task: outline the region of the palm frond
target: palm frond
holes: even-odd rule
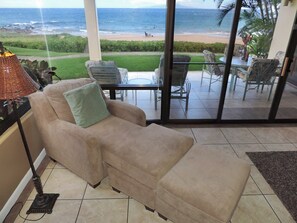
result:
[[[235,8],[235,3],[231,3],[225,6],[222,6],[222,10],[221,8],[220,13],[218,16],[218,25],[220,26],[222,23],[226,15]]]

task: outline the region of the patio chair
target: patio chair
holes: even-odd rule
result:
[[[216,63],[216,58],[214,53],[207,50],[205,50],[203,51],[205,62],[206,62],[203,66],[201,80],[201,84],[202,86],[203,79],[209,79],[209,87],[208,91],[210,91],[211,87],[212,84],[218,81],[220,81],[224,73],[224,69],[225,67],[224,65],[220,65]],[[211,77],[206,77],[205,78],[204,73],[206,73]]]
[[[100,85],[109,84],[123,84],[127,83],[128,79],[128,70],[124,68],[118,68],[115,63],[114,61],[87,61],[85,64],[87,70],[90,77],[96,79],[97,81]],[[121,101],[123,101],[124,94],[124,90],[118,90],[117,89],[116,94],[121,96],[120,97]]]
[[[243,56],[244,46],[239,44],[235,44],[234,46],[233,55],[231,55],[237,57],[241,57]],[[229,46],[229,44],[227,44],[224,51],[224,56],[227,57],[228,50]]]
[[[268,59],[256,58],[254,59],[253,59],[252,63],[248,69],[249,70],[245,70],[242,68],[238,68],[238,72],[239,71],[237,75],[245,82],[245,87],[244,91],[243,100],[245,100],[246,95],[247,91],[252,89],[256,89],[258,93],[260,87],[261,85],[261,93],[263,92],[264,86],[265,85],[271,85],[269,93],[268,100],[269,102],[270,98],[275,80],[276,78],[276,70],[278,66],[279,62],[277,59]],[[254,87],[250,86],[254,85]]]
[[[173,63],[179,62],[183,62],[183,64],[173,64],[172,70],[171,87],[171,99],[185,99],[186,103],[185,111],[186,110],[187,111],[188,110],[188,106],[189,96],[191,88],[191,84],[187,77],[189,63],[191,59],[189,56],[183,55],[173,55]],[[153,76],[153,81],[156,83],[160,83],[158,84],[163,85],[164,73],[164,58],[165,57],[161,56],[159,66],[159,68],[155,69],[155,76]],[[155,96],[155,109],[157,109],[157,104],[159,91],[155,90],[154,92]]]
[[[277,69],[276,68],[276,73],[279,74],[281,73],[281,69],[284,61],[285,56],[285,52],[281,51],[278,51],[275,56],[274,59],[277,59],[279,61],[279,65]]]

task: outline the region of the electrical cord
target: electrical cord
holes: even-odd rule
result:
[[[16,202],[11,208],[4,220],[3,223],[5,223],[5,222],[7,218],[10,214],[13,209],[18,205],[20,204],[21,206],[20,210],[18,214],[19,217],[26,221],[38,221],[42,219],[45,215],[46,213],[43,214],[40,218],[36,219],[28,219],[28,218],[30,214],[29,214],[25,217],[21,216],[21,213],[20,213],[24,205],[22,202]]]

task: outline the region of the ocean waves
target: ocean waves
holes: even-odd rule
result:
[[[86,35],[86,29],[84,9],[22,9],[15,8],[11,9],[0,8],[0,29],[10,31],[22,31],[34,34],[42,34],[40,33],[50,34],[69,33],[75,35]],[[108,34],[142,34],[146,32],[156,35],[164,35],[165,31],[166,12],[165,9],[148,8],[142,9],[120,9],[116,8],[110,9],[103,9],[99,8],[98,13],[99,29],[101,33]],[[232,15],[226,18],[224,22],[221,26],[217,26],[218,10],[214,9],[176,9],[175,34],[208,33],[215,35],[222,34],[230,32],[232,19]]]

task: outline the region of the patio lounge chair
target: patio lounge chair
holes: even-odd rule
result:
[[[127,83],[128,79],[128,70],[124,68],[118,68],[115,63],[114,61],[86,61],[85,65],[89,74],[90,78],[93,78],[97,80],[99,84],[123,84]],[[116,94],[120,95],[121,102],[122,100],[123,102],[124,93],[123,89],[118,91],[116,91]]]
[[[212,84],[218,81],[220,81],[224,74],[224,70],[225,66],[217,64],[215,55],[213,52],[206,50],[203,51],[205,62],[206,62],[203,66],[201,80],[201,86],[204,78],[205,78],[209,80],[209,86],[208,91],[210,91],[211,87]],[[211,77],[205,77],[205,73],[206,73]]]
[[[237,76],[241,78],[245,83],[245,87],[244,91],[243,100],[245,100],[247,91],[252,89],[256,89],[258,93],[258,91],[261,85],[261,93],[263,92],[264,86],[265,85],[271,86],[269,91],[268,102],[270,99],[277,73],[276,72],[277,66],[278,68],[279,60],[277,59],[270,59],[254,58],[248,70],[245,70],[241,68],[238,68],[238,73],[236,77],[237,79]],[[254,85],[254,87],[250,86]]]
[[[174,55],[173,58],[173,63],[171,81],[171,99],[185,99],[186,103],[185,109],[187,112],[188,108],[188,104],[191,87],[191,84],[187,77],[189,63],[191,59],[189,56],[183,55]],[[153,79],[155,83],[159,83],[161,85],[163,84],[164,74],[164,58],[165,57],[161,56],[159,66],[159,68],[155,69],[155,75]],[[159,91],[155,89],[154,94],[155,92],[155,109],[157,109],[157,104]],[[176,64],[174,63],[179,62],[183,64]]]

